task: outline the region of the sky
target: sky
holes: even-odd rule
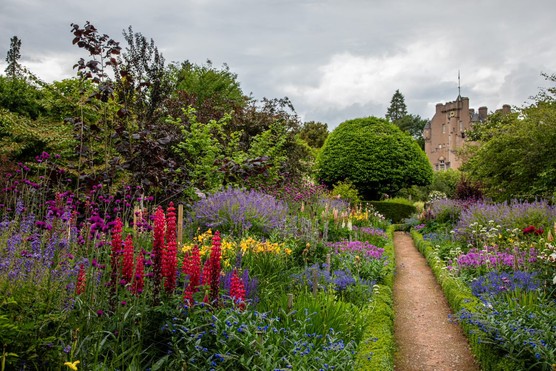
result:
[[[12,36],[18,36],[22,41],[20,62],[46,82],[77,76],[72,67],[78,59],[88,57],[85,51],[72,44],[71,22],[83,26],[88,20],[101,32],[126,46],[122,32],[129,27],[154,41],[167,63],[187,61],[201,65],[210,60],[217,69],[225,63],[237,76],[244,93],[256,99],[289,97],[302,121],[325,122],[331,130],[345,120],[369,116],[383,117],[397,88],[404,95],[408,112],[431,120],[437,104],[455,100],[458,95],[458,72],[460,76],[461,95],[470,99],[470,107],[487,106],[490,112],[506,104],[521,108],[544,87],[551,86],[540,73],[556,74],[556,28],[554,24],[556,0],[470,0],[464,1],[408,0],[160,0],[147,2],[123,0],[72,1],[68,0],[0,0],[0,72],[6,68],[5,58]]]

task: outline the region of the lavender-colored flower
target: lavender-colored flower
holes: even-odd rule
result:
[[[496,204],[482,201],[480,202],[469,204],[466,208],[462,209],[459,221],[454,229],[456,237],[467,243],[476,243],[476,238],[473,226],[478,225],[486,226],[490,222],[494,225],[499,226],[499,230],[511,230],[515,228],[522,229],[530,225],[540,228],[554,225],[556,221],[556,206],[550,205],[545,201],[524,202],[514,201]]]
[[[365,258],[372,259],[381,259],[385,250],[376,246],[368,242],[356,241],[349,241],[345,240],[340,242],[330,243],[327,245],[332,248],[336,253],[361,253]]]
[[[376,236],[387,238],[387,234],[386,233],[383,229],[370,227],[361,227],[353,226],[353,230],[355,231],[359,231],[361,233]]]
[[[238,189],[228,188],[228,189],[215,193],[195,203],[192,208],[192,218],[202,225],[207,228],[217,228],[222,231],[240,234],[248,230],[266,235],[270,234],[274,229],[280,229],[285,225],[288,209],[285,203],[276,199],[272,196],[252,190],[246,191]]]
[[[480,250],[473,248],[466,253],[461,254],[456,258],[454,263],[460,269],[477,269],[481,267],[486,267],[490,269],[506,270],[521,269],[525,269],[532,263],[536,261],[538,252],[533,248],[526,250],[521,250],[516,248],[512,249],[505,249],[501,250],[496,246],[486,246],[485,248]]]

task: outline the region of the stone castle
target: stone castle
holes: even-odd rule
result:
[[[461,165],[461,159],[457,158],[456,151],[466,142],[465,132],[472,127],[474,123],[484,121],[488,115],[487,107],[483,106],[479,108],[477,112],[473,109],[469,109],[469,98],[458,96],[456,100],[445,104],[439,103],[436,106],[436,111],[433,117],[426,125],[423,133],[425,141],[425,152],[434,170],[439,171],[449,169],[458,169]],[[506,104],[502,107],[501,112],[506,113],[511,112],[511,106]]]

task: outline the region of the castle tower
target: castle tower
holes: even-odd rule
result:
[[[432,165],[434,170],[445,170],[451,168],[458,169],[461,165],[461,160],[457,157],[456,150],[462,146],[465,141],[465,131],[471,128],[472,122],[478,120],[479,115],[475,114],[474,110],[469,108],[469,98],[458,96],[457,99],[451,102],[437,104],[435,114],[431,120],[424,128],[425,148],[425,152]],[[479,110],[482,112],[482,106]]]

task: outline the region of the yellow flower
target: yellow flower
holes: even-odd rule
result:
[[[76,371],[78,370],[77,366],[80,362],[78,359],[77,361],[71,362],[65,362],[64,365],[68,367],[72,370]]]
[[[285,248],[284,251],[286,254],[287,255],[291,255],[292,251],[290,248]]]

